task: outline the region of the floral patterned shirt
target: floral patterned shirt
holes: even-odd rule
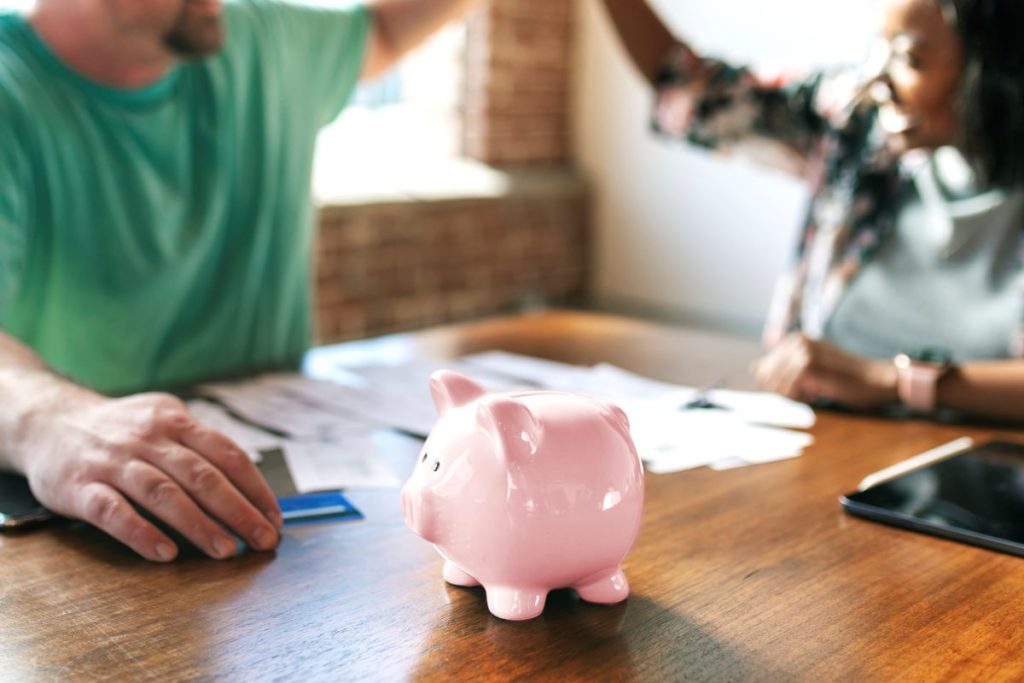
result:
[[[884,133],[877,127],[875,107],[852,106],[859,80],[854,72],[817,73],[805,78],[762,78],[748,70],[710,59],[702,59],[681,45],[670,53],[658,75],[653,127],[661,134],[684,139],[693,144],[730,153],[738,152],[799,175],[811,184],[812,195],[792,266],[778,282],[763,336],[771,346],[789,332],[801,330],[813,338],[821,338],[831,314],[860,267],[870,261],[895,227],[899,210],[912,181],[905,164],[886,144]],[[1024,357],[1024,319],[1008,346],[1011,356]],[[1024,266],[1024,228],[1016,252],[1018,268]],[[1024,300],[1024,278],[1020,278],[1021,296]]]

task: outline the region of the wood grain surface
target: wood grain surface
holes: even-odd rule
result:
[[[488,615],[482,590],[446,586],[436,552],[403,526],[396,490],[350,493],[366,520],[289,529],[276,553],[250,553],[222,563],[190,554],[170,565],[149,564],[89,527],[68,523],[18,535],[0,536],[0,680],[478,680],[482,679],[707,681],[1024,679],[1024,560],[846,516],[836,501],[867,474],[961,435],[1024,440],[1024,432],[820,412],[813,446],[798,459],[723,472],[702,469],[667,475],[648,475],[646,510],[640,538],[624,567],[634,592],[625,603],[608,608],[584,604],[568,590],[551,594],[544,615],[529,622],[507,623]],[[547,312],[344,345],[317,352],[318,361],[358,366],[387,352],[442,357],[495,348],[579,363],[607,361],[659,378],[700,385],[724,379],[730,386],[748,386],[747,365],[759,352],[751,342],[617,318],[570,312]],[[419,444],[395,435],[381,441],[390,461],[405,477]]]

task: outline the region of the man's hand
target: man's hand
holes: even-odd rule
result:
[[[211,557],[223,559],[236,553],[236,543],[223,528],[233,531],[255,549],[268,550],[276,547],[281,519],[280,510],[264,479],[242,450],[228,438],[195,422],[182,402],[171,395],[151,393],[119,399],[80,396],[74,407],[31,417],[24,426],[21,443],[30,455],[22,460],[22,467],[39,502],[58,513],[90,522],[150,560],[169,561],[177,557],[176,545],[129,504],[131,500],[182,534]]]
[[[787,336],[764,357],[754,364],[754,373],[760,387],[806,403],[825,398],[858,410],[875,410],[898,400],[896,371],[892,363],[855,356],[829,343],[813,340],[801,333],[794,333]]]

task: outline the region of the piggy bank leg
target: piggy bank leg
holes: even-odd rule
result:
[[[590,580],[586,583],[574,587],[581,599],[588,602],[602,604],[615,604],[625,599],[629,593],[629,586],[625,576],[619,567],[613,572],[595,580]]]
[[[540,615],[544,608],[548,591],[541,591],[503,587],[485,587],[487,596],[488,608],[493,615],[503,619],[516,621],[530,619]]]
[[[449,583],[458,586],[470,587],[480,585],[476,579],[464,571],[451,561],[446,559],[443,568],[443,577]]]

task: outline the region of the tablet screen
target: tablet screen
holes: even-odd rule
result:
[[[1024,555],[1024,444],[1005,442],[991,442],[845,497],[841,501],[850,512],[881,521]]]

